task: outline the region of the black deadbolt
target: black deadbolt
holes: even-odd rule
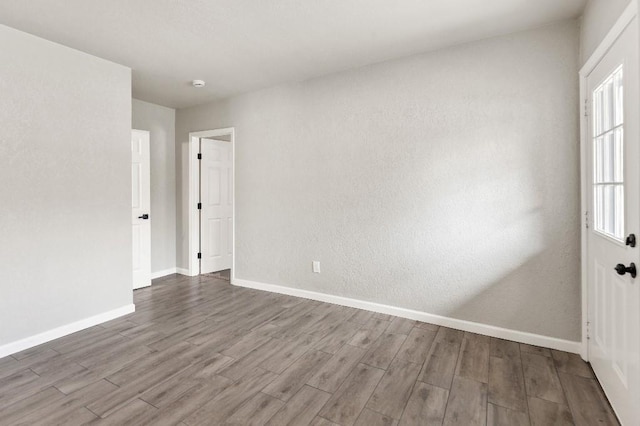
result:
[[[145,220],[149,219],[149,214],[143,214],[143,215],[138,217],[139,219],[143,219]]]
[[[629,234],[626,239],[625,244],[628,246],[633,247],[631,248],[636,247],[636,238],[635,234]]]
[[[632,262],[629,267],[624,266],[626,265],[621,264],[617,264],[615,268],[614,268],[619,275],[625,275],[625,273],[629,273],[633,279],[634,278],[635,278],[637,273],[636,269],[636,265]]]

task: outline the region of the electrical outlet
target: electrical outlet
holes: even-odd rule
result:
[[[312,269],[314,273],[320,273],[320,261],[313,261],[312,264]]]

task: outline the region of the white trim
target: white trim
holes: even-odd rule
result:
[[[238,286],[277,293],[361,309],[382,313],[452,328],[498,338],[574,353],[580,353],[580,342],[571,341],[514,330],[463,320],[431,314],[425,312],[376,303],[311,291],[235,278],[231,278],[231,284]]]
[[[19,352],[76,332],[80,331],[134,312],[135,312],[135,305],[131,304],[81,320],[37,334],[33,336],[0,346],[0,358]]]
[[[176,274],[177,272],[177,268],[175,267],[155,272],[152,272],[151,277],[151,279],[155,279],[167,276],[172,274]]]
[[[189,186],[188,197],[188,270],[184,275],[193,276],[199,275],[199,263],[197,257],[198,247],[200,232],[200,226],[198,218],[197,202],[200,188],[199,181],[197,157],[198,150],[197,143],[200,138],[211,137],[229,136],[232,147],[233,178],[232,195],[232,278],[235,273],[235,238],[236,232],[235,197],[236,174],[235,153],[235,127],[212,130],[195,132],[189,132],[188,151],[189,158],[188,163]]]
[[[637,3],[635,0],[630,2],[619,18],[580,70],[580,74],[583,78],[589,75],[602,59],[613,45],[618,38],[637,15],[638,9]]]
[[[189,270],[190,269],[180,268],[176,268],[176,273],[182,275],[187,276],[191,276]],[[197,272],[196,275],[198,275]]]
[[[588,267],[587,263],[588,253],[587,213],[589,210],[587,189],[587,178],[588,166],[587,161],[588,121],[585,116],[585,110],[588,97],[587,90],[587,78],[636,16],[638,11],[638,5],[635,0],[630,3],[584,65],[579,72],[580,100],[580,152],[581,174],[581,274],[582,333],[580,345],[580,355],[585,361],[589,361],[588,344]]]
[[[588,297],[587,292],[588,268],[587,262],[588,258],[587,241],[587,228],[588,224],[587,213],[589,211],[587,189],[587,146],[585,141],[587,137],[588,127],[587,129],[588,122],[585,116],[587,106],[586,83],[586,78],[580,78],[579,86],[580,94],[580,133],[581,137],[580,150],[580,173],[581,181],[580,185],[581,203],[581,216],[580,220],[581,232],[581,336],[580,353],[582,360],[589,361],[588,346]]]

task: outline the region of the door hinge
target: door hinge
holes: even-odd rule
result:
[[[200,259],[201,259],[202,254],[200,253],[201,252],[197,253],[197,258]]]
[[[589,229],[589,213],[587,210],[585,213],[585,228],[588,229]]]
[[[200,160],[202,159],[202,154],[200,153],[197,154],[197,159]]]
[[[197,205],[197,209],[200,209],[198,210],[202,209],[202,203],[198,203]]]
[[[590,322],[587,322],[586,325],[586,339],[589,340],[590,338]]]
[[[589,98],[585,99],[584,108],[584,116],[587,117],[589,116]]]

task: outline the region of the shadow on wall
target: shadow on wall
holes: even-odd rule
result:
[[[320,243],[332,246],[330,262],[346,264],[341,275],[324,277],[321,291],[381,303],[518,330],[578,340],[580,327],[578,192],[577,145],[570,143],[560,146],[535,139],[544,135],[544,119],[525,105],[514,105],[524,127],[509,126],[510,111],[504,111],[505,125],[501,134],[495,132],[495,115],[490,126],[483,126],[481,117],[472,132],[434,137],[425,144],[414,135],[395,136],[393,149],[366,150],[366,146],[350,147],[353,157],[335,161],[326,165],[342,186],[324,189],[320,211],[325,207],[336,214],[317,213],[311,221],[323,221],[331,231]]]
[[[533,256],[522,264],[490,283],[484,283],[471,293],[464,296],[456,307],[447,312],[446,316],[476,322],[485,322],[489,314],[497,324],[511,325],[507,328],[526,330],[521,324],[535,324],[539,326],[549,321],[555,317],[559,318],[559,315],[549,308],[550,304],[546,304],[540,300],[541,291],[550,291],[549,285],[539,286],[535,282],[542,256]],[[554,293],[547,293],[544,298],[554,299]]]
[[[445,311],[446,316],[479,322],[488,322],[516,330],[531,331],[550,336],[561,334],[564,338],[580,340],[580,276],[579,179],[577,145],[572,143],[562,146],[530,140],[518,140],[517,134],[507,138],[497,137],[502,149],[513,150],[505,157],[495,156],[500,160],[509,162],[508,166],[496,165],[496,173],[489,171],[471,189],[471,198],[483,204],[483,214],[478,215],[474,207],[465,212],[473,222],[491,224],[483,232],[474,234],[470,226],[466,230],[470,235],[461,238],[459,259],[463,270],[470,264],[468,293],[457,299],[456,304]],[[541,127],[545,124],[542,118],[531,115],[531,125]]]

